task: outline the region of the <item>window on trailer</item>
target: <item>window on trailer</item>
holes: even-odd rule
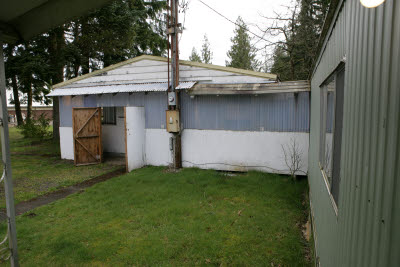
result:
[[[102,110],[102,124],[107,124],[116,125],[116,107],[104,107]]]
[[[344,66],[340,66],[321,86],[321,97],[320,101],[321,109],[320,134],[320,151],[319,159],[322,172],[328,183],[330,192],[337,206],[338,204],[340,173],[341,150],[342,138],[344,87]]]

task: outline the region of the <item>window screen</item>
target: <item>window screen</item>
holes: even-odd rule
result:
[[[103,108],[102,117],[102,123],[104,124],[108,124],[115,125],[116,123],[116,108],[114,107],[105,107]]]

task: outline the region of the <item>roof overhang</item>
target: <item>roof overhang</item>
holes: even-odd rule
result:
[[[103,85],[84,87],[74,88],[56,89],[51,92],[46,96],[67,96],[90,95],[115,94],[119,93],[150,92],[166,92],[168,89],[168,83],[139,83],[123,84],[107,85]],[[181,90],[190,89],[194,86],[196,82],[181,82],[175,89]]]
[[[192,95],[241,95],[245,94],[249,95],[269,94],[274,93],[290,93],[303,92],[310,91],[310,85],[309,81],[293,81],[281,82],[259,83],[247,83],[225,84],[196,84],[193,88],[188,90],[188,93]]]
[[[3,33],[1,39],[6,42],[14,42],[21,39],[27,40],[50,29],[65,23],[65,22],[84,15],[94,9],[99,8],[111,1],[112,0],[28,0],[0,0],[0,31]]]

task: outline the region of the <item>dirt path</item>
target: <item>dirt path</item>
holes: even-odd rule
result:
[[[82,182],[53,192],[48,193],[44,195],[25,201],[19,203],[15,205],[16,211],[16,215],[20,215],[26,212],[47,204],[66,197],[72,194],[83,191],[86,188],[120,175],[125,173],[125,167],[116,170],[96,177]],[[4,221],[6,218],[6,211],[4,208],[0,210],[0,221]]]

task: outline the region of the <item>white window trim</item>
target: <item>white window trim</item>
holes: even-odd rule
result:
[[[327,94],[322,97],[325,103],[321,104],[321,96],[320,99],[320,106],[322,109],[320,115],[325,119],[320,119],[320,133],[319,152],[318,163],[325,185],[335,213],[337,219],[338,215],[338,206],[331,192],[331,185],[325,171],[323,166],[321,163],[321,144],[323,143],[324,148],[323,149],[325,155],[326,138],[325,135],[325,130],[321,132],[321,129],[326,129],[327,103],[327,95],[328,90],[325,88],[329,82],[328,81],[332,79],[333,75],[335,78],[335,87],[336,89],[337,75],[344,67],[342,60],[341,62],[335,69],[328,77],[319,87],[320,93]],[[334,104],[333,102],[334,108],[334,113],[332,133],[333,134],[332,141],[332,160],[333,162],[334,140],[335,127],[336,115],[336,93],[335,91]],[[339,202],[339,196],[337,200]],[[325,161],[324,164],[325,166]]]

